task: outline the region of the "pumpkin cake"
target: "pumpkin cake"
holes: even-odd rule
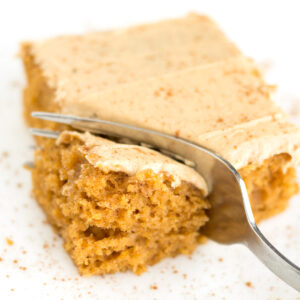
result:
[[[273,87],[266,84],[260,71],[252,60],[244,57],[209,18],[192,14],[184,18],[144,25],[122,30],[86,34],[81,36],[64,36],[40,42],[26,42],[21,49],[28,81],[24,94],[24,112],[27,123],[31,126],[44,128],[67,129],[60,125],[46,121],[35,120],[29,116],[32,111],[39,110],[105,119],[152,129],[187,139],[215,151],[233,164],[245,181],[255,218],[259,221],[280,212],[286,208],[289,198],[298,191],[294,166],[300,162],[300,134],[298,128],[289,123],[285,114],[272,101]],[[47,215],[49,220],[63,238],[67,250],[81,273],[86,275],[112,273],[129,270],[139,273],[163,258],[183,253],[191,253],[203,239],[201,228],[208,220],[206,213],[210,206],[207,199],[205,182],[194,170],[150,149],[132,145],[123,145],[89,134],[66,130],[62,132],[57,140],[38,138],[35,156],[35,166],[32,170],[34,196]]]

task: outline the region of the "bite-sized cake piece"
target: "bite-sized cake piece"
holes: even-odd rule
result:
[[[224,35],[215,23],[207,17],[191,14],[184,18],[171,20],[114,31],[90,33],[85,35],[69,36],[63,36],[39,42],[32,42],[24,43],[22,49],[22,55],[26,70],[29,84],[25,90],[25,115],[28,122],[32,125],[39,125],[38,121],[31,118],[29,113],[33,110],[56,111],[61,109],[69,98],[80,99],[92,93],[101,91],[107,88],[134,81],[140,80],[202,64],[218,61],[240,55],[240,51]]]
[[[180,253],[191,253],[203,238],[199,230],[208,220],[205,211],[209,206],[208,201],[204,199],[205,184],[201,176],[195,171],[152,150],[138,146],[117,144],[89,134],[81,134],[74,132],[63,132],[57,141],[44,138],[35,154],[35,167],[32,171],[35,197],[44,210],[50,221],[63,237],[66,248],[81,273],[86,275],[110,273],[118,271],[132,270],[137,273],[144,271],[146,267],[168,256],[174,256]]]

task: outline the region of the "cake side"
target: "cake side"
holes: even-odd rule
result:
[[[256,222],[269,218],[285,210],[288,205],[290,198],[299,192],[295,168],[291,164],[291,156],[286,153],[281,153],[266,159],[260,164],[251,164],[238,170],[245,183],[253,212]]]
[[[24,118],[28,126],[32,127],[41,128],[45,128],[54,129],[57,127],[54,123],[46,121],[36,119],[31,117],[31,112],[35,111],[58,112],[60,111],[60,105],[54,101],[55,97],[55,89],[51,88],[48,84],[46,79],[43,75],[41,70],[38,65],[34,63],[34,57],[30,53],[30,47],[31,47],[29,43],[24,43],[22,46],[22,59],[26,75],[27,83],[23,91],[23,112]]]

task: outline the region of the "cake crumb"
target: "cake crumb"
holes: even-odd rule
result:
[[[219,262],[223,262],[223,258],[219,258],[218,260]]]
[[[248,281],[244,284],[248,287],[251,288],[253,288],[252,282]]]
[[[274,61],[267,59],[264,60],[260,62],[260,66],[263,71],[263,72],[267,72],[271,70],[270,69],[274,68],[275,63],[274,62]]]
[[[5,151],[3,152],[2,153],[2,157],[7,158],[9,155],[10,154],[6,151]]]
[[[13,239],[12,241],[10,238],[6,238],[6,243],[10,246],[14,245]]]
[[[158,288],[156,284],[152,284],[154,285],[150,285],[150,289],[157,290]]]
[[[298,117],[299,115],[300,109],[299,105],[299,101],[300,99],[293,99],[291,102],[292,106],[291,104],[291,109],[289,110],[289,114],[294,117]]]
[[[3,260],[0,256],[0,262],[3,261]]]
[[[172,97],[173,95],[173,93],[172,89],[168,89],[166,92],[166,96],[168,97]]]
[[[16,289],[12,288],[9,290],[13,291]]]
[[[186,279],[187,279],[187,274],[183,274],[183,278]]]
[[[13,261],[14,264],[17,264],[18,262],[17,258],[16,260],[15,258]]]
[[[23,185],[21,184],[23,183],[17,183],[17,188],[21,189]]]

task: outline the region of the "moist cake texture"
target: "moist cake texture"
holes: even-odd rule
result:
[[[30,118],[30,112],[37,110],[100,118],[130,124],[163,132],[189,140],[213,150],[233,164],[245,181],[255,218],[259,221],[280,212],[286,208],[289,198],[298,192],[294,166],[300,162],[300,134],[298,128],[290,123],[283,111],[272,102],[274,87],[266,84],[258,67],[252,60],[243,56],[239,49],[226,38],[215,23],[205,16],[190,14],[184,18],[164,21],[120,30],[94,33],[78,36],[64,36],[38,42],[25,42],[21,52],[28,80],[24,93],[24,116],[30,126],[44,128],[67,129],[62,125]],[[130,145],[120,145],[90,134],[64,131],[57,141],[40,138],[36,140],[39,146],[35,155],[35,166],[32,170],[33,193],[52,224],[63,238],[65,246],[81,274],[89,275],[131,270],[138,273],[165,257],[192,252],[203,239],[201,228],[208,220],[206,213],[210,206],[207,198],[205,182],[195,171],[147,148]]]

